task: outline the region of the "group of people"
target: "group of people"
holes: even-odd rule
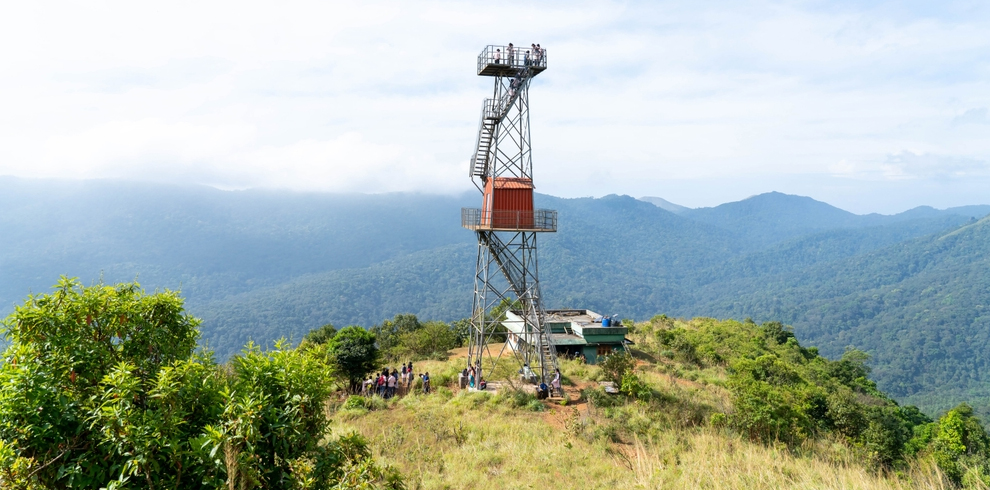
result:
[[[463,387],[465,385],[470,388],[475,388],[481,390],[485,390],[487,387],[487,382],[480,375],[480,365],[472,365],[460,373],[459,385]]]
[[[523,55],[524,66],[540,66],[545,56],[545,50],[538,44],[533,43],[528,51],[527,49]],[[513,43],[509,43],[506,52],[506,58],[508,66],[512,66],[516,64],[518,53],[522,49],[514,47]],[[500,64],[502,59],[502,52],[498,47],[493,55],[494,64]]]
[[[383,398],[391,398],[397,395],[400,391],[404,394],[411,391],[414,379],[413,366],[412,362],[401,365],[401,372],[393,368],[384,368],[382,372],[363,381],[361,389],[362,395],[367,396],[377,395]],[[422,388],[424,393],[430,393],[431,389],[429,371],[419,375],[422,382]]]
[[[361,385],[361,394],[365,396],[372,396],[376,395],[386,399],[392,398],[400,394],[409,394],[412,390],[414,378],[413,364],[410,362],[401,366],[401,371],[391,368],[387,368],[363,381]],[[472,365],[460,373],[459,385],[463,390],[464,386],[474,389],[483,390],[487,389],[487,383],[481,375],[480,370],[480,365]],[[562,394],[560,369],[556,369],[548,387],[545,382],[541,382],[537,391],[537,396],[542,399],[549,397],[555,393]],[[422,382],[422,390],[424,394],[431,393],[432,389],[429,371],[419,375]],[[520,371],[524,380],[531,381],[536,379],[536,375],[527,364]]]

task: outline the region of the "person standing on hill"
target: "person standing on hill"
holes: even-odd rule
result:
[[[561,374],[558,368],[557,370],[556,368],[554,377],[551,382],[551,388],[555,391],[562,396],[561,378]]]
[[[430,379],[429,372],[426,372],[423,376],[423,387],[424,393],[428,394],[429,393],[431,392]]]
[[[396,372],[393,369],[393,371],[388,378],[388,393],[387,398],[391,398],[395,396],[396,392],[396,389],[398,381]]]

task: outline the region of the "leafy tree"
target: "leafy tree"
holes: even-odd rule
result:
[[[377,367],[381,356],[380,351],[376,344],[376,335],[358,326],[350,326],[342,329],[327,344],[327,354],[331,365],[337,373],[349,382],[350,389],[353,391],[363,378]]]
[[[761,330],[764,336],[778,344],[785,344],[787,340],[794,337],[793,328],[786,327],[780,322],[773,321],[775,322],[766,322],[761,326]]]
[[[335,336],[337,332],[336,328],[331,324],[326,324],[313,330],[312,330],[303,337],[303,341],[312,344],[321,345],[325,344]]]
[[[452,323],[450,327],[454,333],[456,341],[456,347],[462,347],[467,345],[470,335],[472,326],[470,318],[463,318],[465,319],[458,320]]]
[[[465,319],[449,324],[437,321],[422,322],[413,314],[401,314],[393,318],[371,328],[371,332],[375,334],[376,340],[383,358],[389,361],[396,361],[430,359],[445,359],[448,350],[464,345],[470,332],[470,320]]]
[[[399,336],[397,344],[389,354],[394,358],[398,357],[416,360],[427,359],[446,359],[448,351],[458,346],[457,333],[445,322],[428,322],[423,324],[416,330],[405,333]]]
[[[415,314],[398,314],[391,320],[386,320],[380,324],[373,326],[370,330],[376,338],[379,349],[383,352],[388,352],[399,345],[401,335],[413,332],[421,328],[421,324]]]
[[[225,369],[216,365],[209,353],[193,354],[198,321],[185,314],[181,297],[169,291],[146,295],[137,284],[81,286],[77,280],[62,278],[52,294],[32,296],[4,321],[5,332],[12,341],[0,366],[0,480],[5,488],[217,488],[328,489],[346,480],[361,488],[402,488],[402,482],[391,469],[377,465],[370,457],[365,442],[355,438],[328,438],[324,404],[330,393],[330,368],[320,350],[296,350],[281,341],[272,352],[262,352],[252,344]]]
[[[5,333],[11,342],[0,368],[0,439],[8,449],[6,470],[19,464],[44,486],[83,488],[105,485],[114,480],[125,482],[139,475],[145,481],[161,469],[184,466],[188,470],[165,473],[153,486],[200,485],[213,480],[211,470],[190,471],[190,458],[195,459],[202,427],[218,413],[207,406],[219,380],[210,358],[190,358],[198,334],[197,321],[183,312],[183,300],[172,291],[146,295],[136,283],[83,287],[77,280],[62,277],[51,294],[31,296],[4,321]],[[10,473],[2,478],[12,482],[18,477]]]
[[[333,389],[326,381],[330,378],[330,368],[315,352],[290,349],[283,340],[272,351],[264,352],[254,345],[249,345],[242,354],[232,361],[233,375],[230,388],[224,391],[224,417],[220,424],[208,428],[213,454],[221,456],[228,484],[236,488],[328,488],[333,482],[343,480],[348,469],[341,463],[357,457],[352,463],[357,464],[370,457],[365,442],[359,439],[343,438],[328,445],[319,444],[329,433],[329,422],[324,413],[324,406]],[[374,479],[383,481],[390,487],[402,486],[397,476],[387,469],[373,474]]]
[[[907,446],[919,452],[931,454],[944,474],[956,484],[974,484],[980,488],[990,484],[990,436],[978,418],[974,416],[973,409],[964,403],[949,411],[936,422],[917,427],[914,436]]]

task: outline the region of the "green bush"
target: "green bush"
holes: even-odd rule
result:
[[[930,454],[946,476],[956,484],[980,488],[990,484],[990,438],[979,419],[974,416],[972,408],[965,404],[961,404],[948,412],[937,421],[916,428],[913,439],[905,445],[917,452]]]
[[[431,376],[431,386],[433,389],[437,389],[441,387],[447,387],[456,384],[456,375],[452,375],[448,373],[438,373]]]
[[[367,398],[357,395],[350,395],[346,400],[342,406],[343,409],[366,409],[368,402]]]
[[[492,402],[498,404],[502,404],[507,405],[513,408],[531,408],[530,405],[533,402],[540,403],[542,408],[542,405],[533,393],[522,390],[503,389],[497,396],[493,397]]]
[[[447,360],[448,351],[461,346],[469,333],[470,321],[462,320],[450,324],[438,321],[422,322],[413,314],[401,314],[395,316],[393,320],[387,320],[380,325],[376,325],[369,330],[377,337],[379,346],[385,359],[394,361],[417,360]]]
[[[403,487],[395,471],[376,465],[362,440],[355,438],[330,439],[324,409],[331,390],[331,370],[320,350],[292,349],[283,340],[267,353],[251,345],[225,367],[216,366],[209,354],[193,355],[198,321],[185,314],[181,297],[168,291],[147,296],[137,284],[81,286],[77,281],[63,278],[52,295],[32,296],[3,322],[11,342],[0,365],[0,478],[5,488],[258,488],[285,489],[303,486],[325,490],[356,466],[363,471],[352,479],[355,486]]]
[[[633,357],[625,353],[614,353],[599,360],[598,365],[605,380],[613,382],[620,387],[623,376],[630,372],[635,368],[636,362]]]
[[[582,391],[582,397],[588,400],[594,407],[607,408],[619,406],[625,403],[621,396],[607,394],[604,389],[600,388],[589,388]]]
[[[541,412],[545,410],[546,406],[538,400],[534,399],[528,402],[525,406],[526,410],[537,412]]]
[[[637,376],[629,371],[623,376],[620,391],[625,395],[644,402],[650,401],[653,397],[653,392],[651,388]]]

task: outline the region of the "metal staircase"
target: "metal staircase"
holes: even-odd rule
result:
[[[469,176],[485,178],[489,173],[489,168],[493,146],[496,139],[496,129],[506,117],[524,90],[528,90],[528,86],[533,75],[533,70],[529,68],[520,68],[516,76],[512,78],[508,89],[502,90],[501,96],[496,99],[484,99],[474,154],[471,159]]]
[[[480,126],[476,143],[476,150],[471,160],[470,172],[469,177],[483,177],[488,174],[491,151],[495,138],[495,132],[498,122],[494,117],[489,117],[490,112],[491,99],[486,99],[483,104],[481,120]]]
[[[510,252],[493,233],[482,233],[482,239],[493,253],[493,257],[500,270],[508,281],[513,291],[523,304],[523,317],[526,323],[526,331],[531,333],[527,340],[532,346],[540,362],[541,373],[545,376],[559,367],[555,349],[552,344],[550,336],[551,332],[546,323],[546,314],[541,300],[538,282],[531,278],[527,278],[528,274],[516,255]]]

